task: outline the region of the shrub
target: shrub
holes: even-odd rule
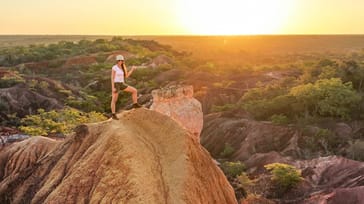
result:
[[[249,102],[243,104],[244,109],[253,115],[257,119],[261,119],[265,120],[270,118],[272,115],[283,114],[287,116],[296,114],[292,111],[292,110],[296,102],[295,98],[291,96],[287,95],[282,95],[276,97],[272,99],[265,99],[253,101],[249,101]]]
[[[27,134],[35,136],[39,135],[43,135],[45,136],[52,133],[56,133],[67,134],[71,132],[77,126],[84,123],[88,123],[100,121],[107,119],[101,114],[96,112],[85,113],[71,108],[67,108],[57,111],[53,110],[48,112],[42,109],[38,109],[38,114],[34,115],[29,115],[22,119],[21,122],[22,126],[20,126],[20,130]]]
[[[262,87],[259,87],[250,89],[242,96],[241,100],[246,103],[249,102],[253,102],[259,100],[268,99],[272,99],[278,96],[280,96],[285,94],[288,92],[287,88],[277,83],[265,86],[261,83],[258,82],[257,85]]]
[[[13,75],[15,76],[4,76],[1,78],[0,79],[0,88],[8,88],[13,86],[19,83],[25,82],[25,80],[21,77],[17,75]]]
[[[341,137],[335,134],[331,131],[327,129],[325,129],[319,128],[316,132],[312,133],[308,136],[303,137],[304,145],[305,147],[314,152],[316,152],[324,150],[325,155],[326,154],[335,153],[335,151],[341,147],[346,141]]]
[[[216,105],[212,105],[211,110],[211,112],[220,112],[234,110],[239,108],[239,104],[227,104],[220,106]]]
[[[277,163],[274,163],[263,166],[268,170],[272,173],[271,181],[272,179],[274,187],[276,190],[276,192],[279,197],[289,190],[296,186],[299,182],[303,180],[301,176],[301,171],[297,169],[293,166],[287,164]]]
[[[49,84],[47,82],[43,81],[41,81],[40,83],[39,81],[38,87],[41,89],[45,89],[49,88]]]
[[[31,90],[35,90],[38,85],[38,81],[34,79],[27,81],[27,83],[29,87]]]
[[[245,172],[242,173],[242,174],[238,176],[238,179],[243,188],[247,189],[247,188],[251,187],[254,183],[254,181],[249,178]]]
[[[225,162],[221,165],[222,169],[226,176],[233,178],[237,177],[237,176],[242,174],[242,173],[246,168],[244,164],[242,162],[238,161],[239,162]]]
[[[351,142],[349,148],[347,150],[349,158],[350,158],[354,160],[364,161],[364,141],[360,140],[358,140],[354,142]]]
[[[76,98],[72,96],[68,96],[65,102],[65,104],[71,107],[76,108],[83,111],[87,112],[94,111],[104,111],[102,107],[97,103],[97,98],[93,96],[89,95],[86,95],[82,97],[84,98]]]
[[[58,89],[57,91],[60,93],[65,95],[68,96],[72,95],[72,91],[64,89]]]
[[[0,110],[1,112],[5,112],[8,111],[9,107],[9,106],[8,102],[4,100],[1,98],[0,99]]]
[[[281,125],[284,124],[288,124],[289,122],[289,121],[288,117],[282,114],[275,114],[271,116],[270,120],[275,124]]]
[[[227,158],[231,156],[235,151],[235,150],[229,143],[225,143],[224,149],[220,154],[223,158]]]

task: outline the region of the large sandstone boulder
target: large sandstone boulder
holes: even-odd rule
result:
[[[0,203],[129,203],[134,204],[187,203],[194,204],[198,203],[225,204],[236,203],[234,192],[222,172],[214,163],[209,154],[193,137],[189,132],[165,115],[145,109],[137,109],[117,115],[121,120],[110,120],[98,123],[78,126],[73,134],[68,136],[66,140],[60,142],[41,137],[35,137],[0,149]]]
[[[193,97],[193,86],[174,86],[152,91],[153,103],[150,109],[157,111],[166,115],[176,120],[179,124],[187,129],[199,139],[203,124],[203,114],[202,110],[201,103]]]

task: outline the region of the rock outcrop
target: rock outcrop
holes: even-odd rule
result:
[[[301,170],[304,181],[301,186],[286,194],[283,199],[291,200],[291,203],[299,203],[305,204],[310,203],[314,204],[318,203],[331,204],[339,204],[343,203],[360,204],[364,201],[364,163],[337,156],[322,157],[310,160],[294,160],[289,157],[284,157],[276,152],[269,152],[271,153],[260,154],[256,154],[251,157],[245,163],[247,168],[247,172],[255,176],[259,175],[260,178],[264,178],[264,174],[268,172],[265,170],[264,165],[276,162],[290,164]]]
[[[17,116],[22,117],[26,115],[36,113],[37,109],[41,108],[45,108],[46,110],[59,109],[63,107],[63,103],[59,101],[59,99],[54,98],[46,96],[31,90],[23,84],[21,84],[6,88],[0,89],[0,101],[7,105],[7,110],[2,111],[5,113],[17,113]]]
[[[234,192],[222,172],[214,163],[209,154],[193,137],[189,132],[165,115],[145,109],[137,109],[119,114],[120,120],[110,120],[99,123],[78,126],[73,134],[69,135],[64,141],[57,141],[42,137],[35,137],[0,149],[0,203],[126,203],[150,204],[171,203],[208,203],[225,204],[236,203]]]
[[[334,156],[324,157],[306,161],[298,161],[293,164],[298,168],[302,169],[303,177],[313,186],[308,192],[310,197],[306,199],[299,203],[305,204],[309,203],[336,204],[350,203],[351,204],[362,204],[364,201],[364,163],[347,159],[342,157]]]
[[[151,60],[147,66],[149,67],[153,67],[153,68],[158,66],[167,64],[171,64],[173,60],[169,57],[165,55],[160,55],[158,56],[157,56]]]
[[[313,135],[320,129],[312,126],[309,133],[307,129],[305,133],[291,126],[275,125],[269,122],[261,122],[253,120],[243,113],[222,112],[204,116],[204,128],[201,134],[201,144],[216,158],[221,158],[225,148],[225,144],[228,143],[234,151],[228,158],[234,161],[238,160],[244,162],[246,169],[246,173],[252,178],[256,179],[254,191],[266,198],[271,198],[275,196],[275,190],[271,182],[270,175],[264,166],[273,163],[284,163],[292,165],[301,170],[304,179],[297,188],[292,189],[277,200],[278,203],[321,204],[337,204],[341,203],[362,204],[364,200],[362,195],[364,195],[364,163],[337,156],[323,157],[305,160],[301,160],[307,157],[305,148],[300,141],[305,138],[306,134]],[[332,132],[333,136],[346,139],[350,136],[358,132],[360,138],[360,124],[356,126],[343,123],[330,122],[325,124],[324,128],[329,128]]]
[[[157,111],[171,117],[175,120],[182,126],[191,132],[198,140],[202,129],[203,123],[203,114],[202,110],[201,103],[193,97],[193,86],[173,86],[169,87],[152,91],[153,103],[150,109]]]
[[[311,160],[297,161],[293,163],[296,167],[302,169],[305,177],[311,183],[321,189],[330,188],[343,188],[360,186],[364,186],[364,163],[362,162],[352,160],[337,156],[332,156],[328,157],[323,157]]]
[[[248,159],[253,155],[257,153],[267,153],[273,151],[281,152],[283,155],[296,157],[301,154],[298,145],[299,132],[295,129],[284,126],[273,125],[273,124],[266,122],[260,122],[240,117],[232,118],[229,116],[225,117],[222,112],[215,114],[209,114],[204,117],[204,128],[201,134],[201,144],[215,157],[219,157],[224,148],[225,144],[227,143],[233,147],[235,151],[231,158],[235,160],[239,160],[244,161]]]
[[[322,195],[316,195],[309,199],[305,200],[298,204],[318,204],[316,203],[323,204],[363,204],[364,198],[364,186],[360,186],[360,187],[338,189],[336,189],[332,192],[327,194]]]

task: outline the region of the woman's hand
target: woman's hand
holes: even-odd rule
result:
[[[117,89],[116,88],[112,88],[112,92],[115,93],[117,93]]]
[[[126,77],[128,78],[134,71],[135,70],[137,69],[136,66],[132,66],[132,67],[128,73],[127,73]]]

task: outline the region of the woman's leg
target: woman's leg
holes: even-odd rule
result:
[[[132,99],[134,104],[137,103],[137,91],[134,87],[128,86],[127,88],[122,91],[124,91],[128,92],[132,94]]]
[[[114,109],[116,109],[115,105],[116,107],[116,103],[118,98],[118,93],[116,92],[117,93],[112,93],[111,108],[111,112],[114,114],[116,110]]]

